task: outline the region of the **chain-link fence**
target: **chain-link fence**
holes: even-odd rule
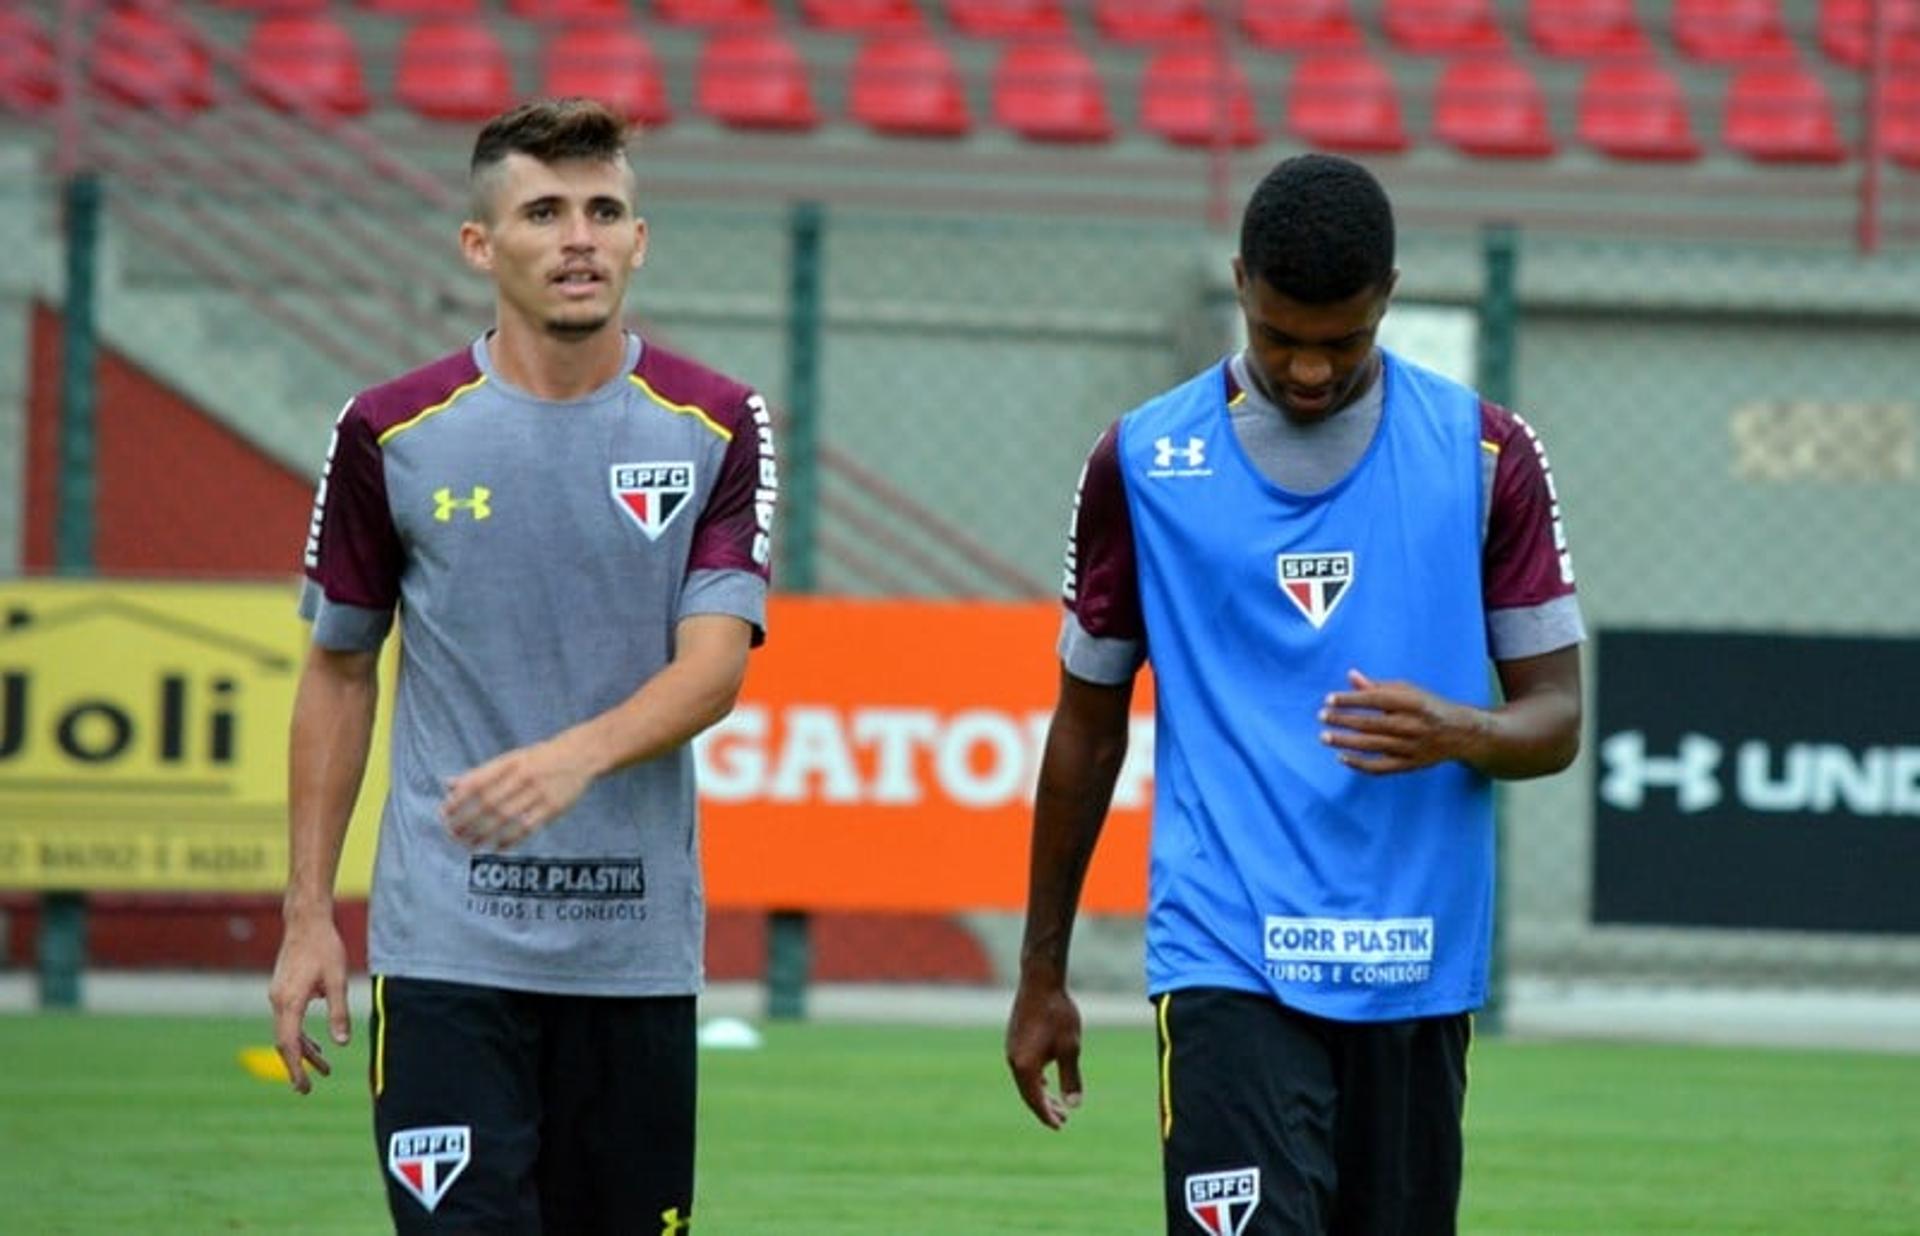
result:
[[[1511,355],[1512,400],[1548,445],[1590,630],[1588,743],[1571,773],[1505,791],[1505,950],[1514,979],[1920,988],[1920,928],[1896,873],[1914,870],[1920,755],[1902,699],[1920,622],[1920,351],[1920,262],[1903,250],[1868,259],[1830,243],[1712,239],[1698,220],[1651,235],[1601,227],[1606,199],[1651,198],[1644,174],[1503,175],[1477,187],[1414,159],[1381,168],[1403,209],[1402,278],[1388,343],[1468,379],[1491,350]],[[1204,225],[1212,167],[1198,154],[1107,161],[1096,200],[1060,192],[1074,173],[1006,157],[970,166],[993,210],[941,208],[936,190],[899,202],[923,156],[836,146],[838,187],[811,215],[763,184],[716,200],[694,143],[667,144],[655,187],[641,163],[653,247],[630,306],[645,332],[756,384],[814,444],[788,491],[809,495],[810,541],[783,543],[778,570],[826,595],[1046,602],[1055,592],[1074,479],[1093,436],[1116,416],[1235,345],[1228,238]],[[292,573],[330,416],[354,389],[469,339],[489,312],[485,285],[460,271],[449,238],[460,208],[449,157],[409,162],[419,131],[375,136],[401,173],[364,175],[375,154],[258,110],[187,122],[118,113],[101,116],[95,432],[90,450],[63,456],[61,191],[46,129],[9,129],[0,156],[0,280],[0,578],[56,568],[63,497],[90,483],[94,571],[286,578]],[[1004,906],[969,912],[840,912],[813,917],[811,975],[817,981],[931,981],[990,988],[1010,980],[1019,922]],[[271,956],[271,897],[96,896],[91,939],[97,965],[259,967]],[[1075,960],[1079,983],[1127,992],[1139,983],[1137,921],[1092,916]],[[710,954],[716,980],[763,978],[773,906],[716,914]],[[1766,237],[1785,236],[1814,197],[1828,223],[1853,186],[1825,173],[1737,183],[1768,188]],[[1515,313],[1486,315],[1483,218],[1520,216]],[[5,900],[11,964],[33,966],[37,900],[20,891]],[[1528,226],[1585,184],[1597,195],[1578,225]],[[937,647],[926,657],[995,659],[1005,650]],[[1239,190],[1265,163],[1247,155],[1229,169]],[[1122,210],[1130,179],[1159,206]],[[786,147],[761,180],[806,161]],[[1488,337],[1478,323],[1510,321],[1512,337]]]

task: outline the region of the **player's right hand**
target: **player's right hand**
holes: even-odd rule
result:
[[[311,1000],[325,998],[332,1043],[344,1046],[350,1039],[345,946],[330,916],[322,920],[291,922],[285,927],[269,990],[277,1052],[286,1069],[292,1089],[303,1095],[311,1092],[308,1064],[325,1077],[333,1071],[319,1043],[304,1031],[304,1019]]]
[[[1042,1124],[1051,1129],[1063,1128],[1071,1111],[1082,1103],[1083,1087],[1079,1068],[1082,1022],[1077,1006],[1062,986],[1031,987],[1023,982],[1016,994],[1005,1040],[1006,1057],[1017,1089],[1023,1101]],[[1048,1090],[1046,1072],[1049,1063],[1057,1065],[1058,1094]]]

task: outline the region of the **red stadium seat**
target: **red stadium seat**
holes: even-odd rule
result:
[[[583,25],[557,33],[546,45],[543,60],[543,92],[550,97],[578,96],[598,99],[619,111],[630,120],[648,126],[664,125],[672,119],[672,109],[653,47],[642,33],[628,26]]]
[[[1885,83],[1879,109],[1880,143],[1883,154],[1906,167],[1920,170],[1920,75],[1889,76]]]
[[[1464,59],[1449,63],[1435,85],[1434,136],[1459,151],[1478,156],[1516,158],[1545,158],[1555,153],[1556,143],[1550,128],[1543,90],[1529,70],[1519,61]]]
[[[507,0],[507,13],[524,20],[551,23],[624,22],[631,17],[628,0]]]
[[[869,41],[857,53],[850,70],[849,104],[852,117],[873,131],[887,135],[933,137],[959,137],[971,132],[972,121],[960,73],[946,44],[926,35],[885,35]]]
[[[1103,38],[1118,43],[1164,45],[1186,42],[1191,43],[1212,39],[1213,29],[1204,0],[1094,0],[1095,25]]]
[[[1544,54],[1567,58],[1588,58],[1612,56],[1637,56],[1647,54],[1650,44],[1638,18],[1635,0],[1528,0],[1527,29],[1534,46]]]
[[[1386,33],[1395,46],[1408,53],[1448,55],[1489,53],[1505,51],[1506,41],[1498,23],[1492,0],[1385,0],[1384,25]]]
[[[660,21],[668,24],[712,29],[743,27],[760,27],[774,23],[777,15],[770,0],[655,0],[652,13]]]
[[[386,16],[427,18],[472,16],[480,12],[480,0],[359,0],[360,7],[369,12]]]
[[[801,0],[800,9],[803,21],[810,27],[829,32],[867,34],[904,33],[921,30],[925,24],[921,10],[915,0]]]
[[[726,126],[745,129],[808,130],[818,126],[820,117],[814,104],[805,63],[795,45],[775,29],[746,29],[719,32],[711,36],[701,53],[697,67],[696,100],[700,112]]]
[[[122,7],[109,10],[100,20],[93,34],[93,80],[104,92],[122,103],[169,112],[201,110],[211,105],[214,96],[210,56],[190,30],[172,20],[158,8]]]
[[[1390,73],[1381,63],[1362,54],[1308,58],[1297,64],[1287,90],[1287,129],[1299,140],[1321,149],[1356,152],[1399,152],[1409,147],[1396,86]]]
[[[1788,60],[1796,53],[1783,25],[1778,0],[1675,0],[1672,15],[1673,40],[1682,54],[1692,60],[1709,63],[1735,63]]]
[[[1755,161],[1829,164],[1844,161],[1845,155],[1828,90],[1818,77],[1799,65],[1752,65],[1738,71],[1728,83],[1721,137],[1727,147]]]
[[[331,0],[218,0],[218,8],[261,14],[276,13],[318,13],[328,11]]]
[[[326,14],[282,13],[265,16],[256,21],[245,47],[245,73],[250,92],[270,105],[285,110],[313,111],[336,116],[357,116],[369,111],[370,101],[364,82],[360,53],[349,31]]]
[[[1353,49],[1362,45],[1362,34],[1352,16],[1347,0],[1241,0],[1240,27],[1255,45],[1275,51],[1324,51]]]
[[[1100,75],[1092,57],[1079,47],[1067,42],[1014,42],[1005,47],[993,75],[993,108],[995,123],[1026,139],[1043,142],[1102,143],[1112,139],[1113,128]]]
[[[1175,47],[1161,49],[1147,64],[1141,80],[1140,125],[1146,131],[1178,145],[1210,147],[1223,142],[1234,147],[1254,146],[1261,140],[1251,88],[1241,64],[1230,58],[1223,62],[1213,46]]]
[[[58,103],[60,96],[57,58],[50,39],[33,14],[23,9],[0,9],[0,109],[31,115],[47,111]]]
[[[1577,130],[1580,141],[1611,158],[1648,161],[1690,161],[1700,157],[1701,147],[1695,138],[1685,94],[1675,75],[1654,63],[1598,64],[1589,71],[1579,90]]]
[[[394,95],[403,109],[434,120],[471,121],[486,119],[512,106],[514,91],[507,54],[492,26],[481,20],[437,19],[420,22],[407,31],[399,43],[394,76]]]
[[[956,32],[968,36],[991,38],[1032,37],[1043,38],[1064,36],[1070,31],[1061,0],[947,0],[947,17]]]
[[[1849,68],[1866,68],[1871,61],[1874,0],[1822,0],[1819,10],[1818,35],[1822,49],[1832,60]],[[1883,22],[1889,45],[1888,64],[1912,68],[1920,65],[1920,0],[1878,0],[1884,7]]]

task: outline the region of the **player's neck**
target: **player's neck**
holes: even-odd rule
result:
[[[562,401],[580,398],[602,387],[618,375],[626,355],[626,337],[617,320],[581,339],[563,339],[505,316],[487,339],[488,352],[495,372],[507,384],[542,399]]]

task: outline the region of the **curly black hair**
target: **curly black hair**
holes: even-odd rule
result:
[[[1288,297],[1311,305],[1345,300],[1369,288],[1385,286],[1395,266],[1395,231],[1391,205],[1381,185],[1365,167],[1351,160],[1327,154],[1304,154],[1280,162],[1259,183],[1243,212],[1239,252],[1248,277],[1260,279]]]

